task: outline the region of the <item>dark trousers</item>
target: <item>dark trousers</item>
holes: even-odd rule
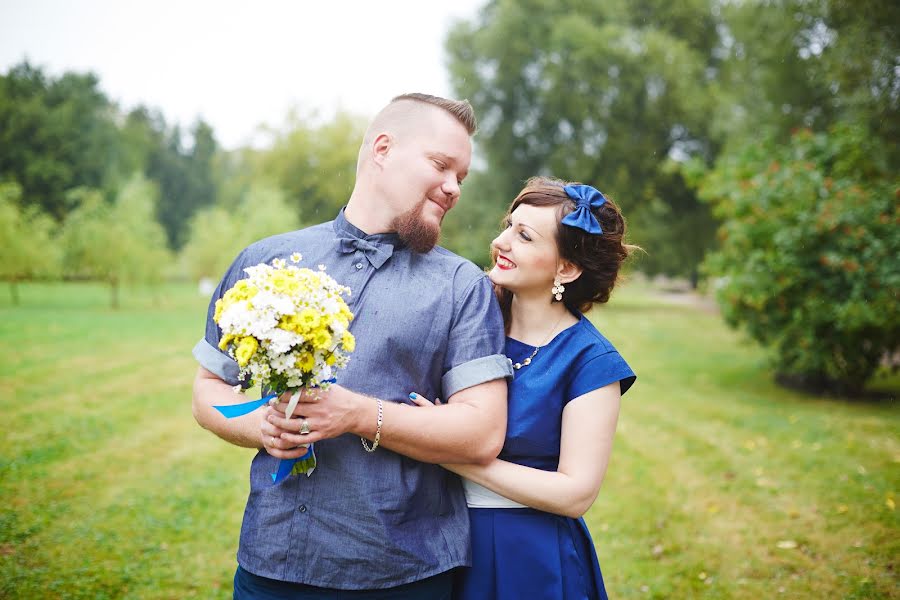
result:
[[[296,583],[279,581],[259,576],[248,572],[238,566],[234,579],[234,591],[233,600],[450,600],[453,580],[452,570],[423,580],[387,589],[369,590],[342,590],[323,588]]]

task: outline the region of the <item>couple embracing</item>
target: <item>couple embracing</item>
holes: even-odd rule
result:
[[[250,471],[250,492],[242,523],[234,584],[235,599],[439,599],[606,598],[604,586],[592,540],[582,517],[598,494],[612,448],[621,397],[636,377],[620,354],[583,314],[594,304],[607,301],[630,249],[624,242],[625,223],[616,204],[592,187],[546,178],[532,178],[510,205],[503,230],[492,243],[493,267],[487,275],[471,263],[437,246],[443,216],[456,205],[470,162],[475,120],[470,104],[416,93],[394,98],[370,123],[360,147],[355,186],[347,204],[333,221],[259,241],[240,253],[213,295],[204,338],[193,349],[200,366],[194,383],[193,412],[199,424],[234,445],[257,449]],[[212,406],[237,403],[238,364],[218,348],[221,332],[213,319],[214,302],[242,276],[244,268],[298,252],[350,289],[356,352],[328,391],[302,395],[294,418],[285,418],[285,405],[267,406],[240,418],[225,419]],[[270,476],[279,460],[300,457],[314,441],[319,462],[315,474],[273,484]]]

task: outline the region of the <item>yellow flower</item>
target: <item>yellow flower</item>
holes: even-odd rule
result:
[[[342,335],[341,344],[343,348],[347,352],[353,352],[355,349],[355,338],[349,331],[345,331]]]
[[[328,366],[331,366],[335,364],[336,360],[336,358],[334,354],[329,354],[325,361]]]
[[[221,317],[224,308],[224,303],[222,298],[216,299],[215,306],[214,321],[218,323]]]
[[[297,359],[296,363],[297,367],[304,371],[310,371],[314,368],[315,364],[314,356],[310,352],[305,352]]]
[[[306,309],[302,310],[299,316],[300,321],[306,330],[311,330],[319,327],[321,320],[318,314],[313,309]]]
[[[288,285],[288,281],[284,274],[279,272],[275,272],[270,279],[270,282],[273,288],[278,292],[283,292],[287,290]]]
[[[240,367],[245,367],[258,349],[258,342],[253,336],[248,336],[242,338],[238,344],[234,354]]]
[[[327,349],[331,346],[332,342],[332,336],[328,331],[324,330],[320,330],[315,332],[311,341],[313,345],[316,349],[322,350]]]
[[[352,313],[346,305],[346,304],[342,303],[339,313],[340,315],[349,321],[352,321],[354,317]]]
[[[281,318],[279,322],[278,327],[287,331],[292,331],[297,333],[301,333],[301,323],[297,315],[286,315]]]
[[[217,312],[220,317],[221,312],[238,302],[251,299],[260,291],[254,286],[250,284],[247,280],[239,280],[234,286],[225,293],[222,299],[221,311],[219,311],[219,304],[217,300]]]
[[[221,350],[226,351],[230,342],[237,337],[233,334],[227,334],[223,336],[218,345]]]

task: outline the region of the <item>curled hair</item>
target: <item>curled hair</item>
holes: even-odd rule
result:
[[[598,208],[590,208],[604,232],[599,235],[590,234],[580,229],[561,224],[561,220],[576,209],[576,204],[564,191],[564,186],[578,184],[547,177],[533,177],[527,181],[525,186],[511,204],[504,219],[508,220],[513,211],[521,204],[536,206],[553,206],[557,208],[557,225],[556,240],[560,257],[573,263],[582,269],[581,275],[574,281],[566,283],[562,301],[570,311],[587,312],[595,304],[607,302],[615,285],[619,280],[620,267],[636,247],[625,243],[626,223],[617,204],[606,195],[607,201]],[[508,327],[512,297],[511,292],[495,285],[495,290]],[[496,261],[497,251],[492,249],[492,258]]]

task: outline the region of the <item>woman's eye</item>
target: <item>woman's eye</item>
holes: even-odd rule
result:
[[[531,241],[531,239],[526,232],[520,230],[519,235],[523,240],[527,241]]]

